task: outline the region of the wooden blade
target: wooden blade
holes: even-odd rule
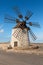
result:
[[[5,14],[5,17],[11,19],[15,19],[17,18],[10,16],[12,15]]]
[[[6,14],[4,18],[4,22],[7,23],[14,23],[16,20],[16,18],[11,16],[7,14]]]
[[[33,30],[29,30],[31,36],[33,40],[36,40],[37,38],[33,32],[31,31]]]
[[[20,23],[20,20],[18,19],[16,19],[16,23]]]
[[[28,25],[36,27],[40,28],[40,24],[37,22],[30,22],[25,24],[30,24]]]
[[[27,21],[33,14],[31,11],[27,10],[25,18]]]
[[[18,16],[18,17],[22,19],[23,17],[18,6],[17,6],[13,8],[16,13]]]
[[[16,38],[18,38],[18,34],[20,33],[21,29],[19,30],[15,30],[15,31],[12,35]]]
[[[12,35],[20,41],[20,39],[24,38],[23,37],[22,33],[22,29],[17,29],[19,30],[15,30],[15,31]]]

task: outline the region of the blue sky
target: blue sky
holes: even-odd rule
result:
[[[31,17],[29,21],[35,22],[39,22],[41,27],[42,28],[38,28],[32,27],[31,28],[37,37],[37,40],[33,41],[32,40],[30,36],[30,41],[33,42],[43,42],[43,0],[0,0],[0,23],[1,27],[0,30],[1,28],[0,33],[0,42],[5,42],[10,40],[11,38],[12,27],[13,27],[17,24],[9,24],[11,23],[7,24],[9,23],[4,23],[4,15],[7,14],[8,14],[14,17],[16,16],[14,11],[13,8],[14,6],[18,6],[21,10],[21,11],[23,14],[24,16],[26,11],[27,10],[31,10],[33,12],[33,16]]]

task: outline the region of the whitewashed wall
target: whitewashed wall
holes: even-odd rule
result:
[[[29,41],[27,29],[26,28],[24,33],[22,30],[23,29],[18,28],[14,28],[13,30],[12,28],[12,33],[11,42],[11,46],[14,47],[14,42],[17,41],[18,42],[17,47],[24,47],[22,48],[26,47],[29,47]]]

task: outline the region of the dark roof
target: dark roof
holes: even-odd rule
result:
[[[22,29],[27,28],[26,23],[25,22],[22,22],[18,23],[14,28],[13,26],[13,30],[15,28],[21,28]]]

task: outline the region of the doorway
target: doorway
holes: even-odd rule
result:
[[[14,47],[17,47],[17,41],[14,42]]]

